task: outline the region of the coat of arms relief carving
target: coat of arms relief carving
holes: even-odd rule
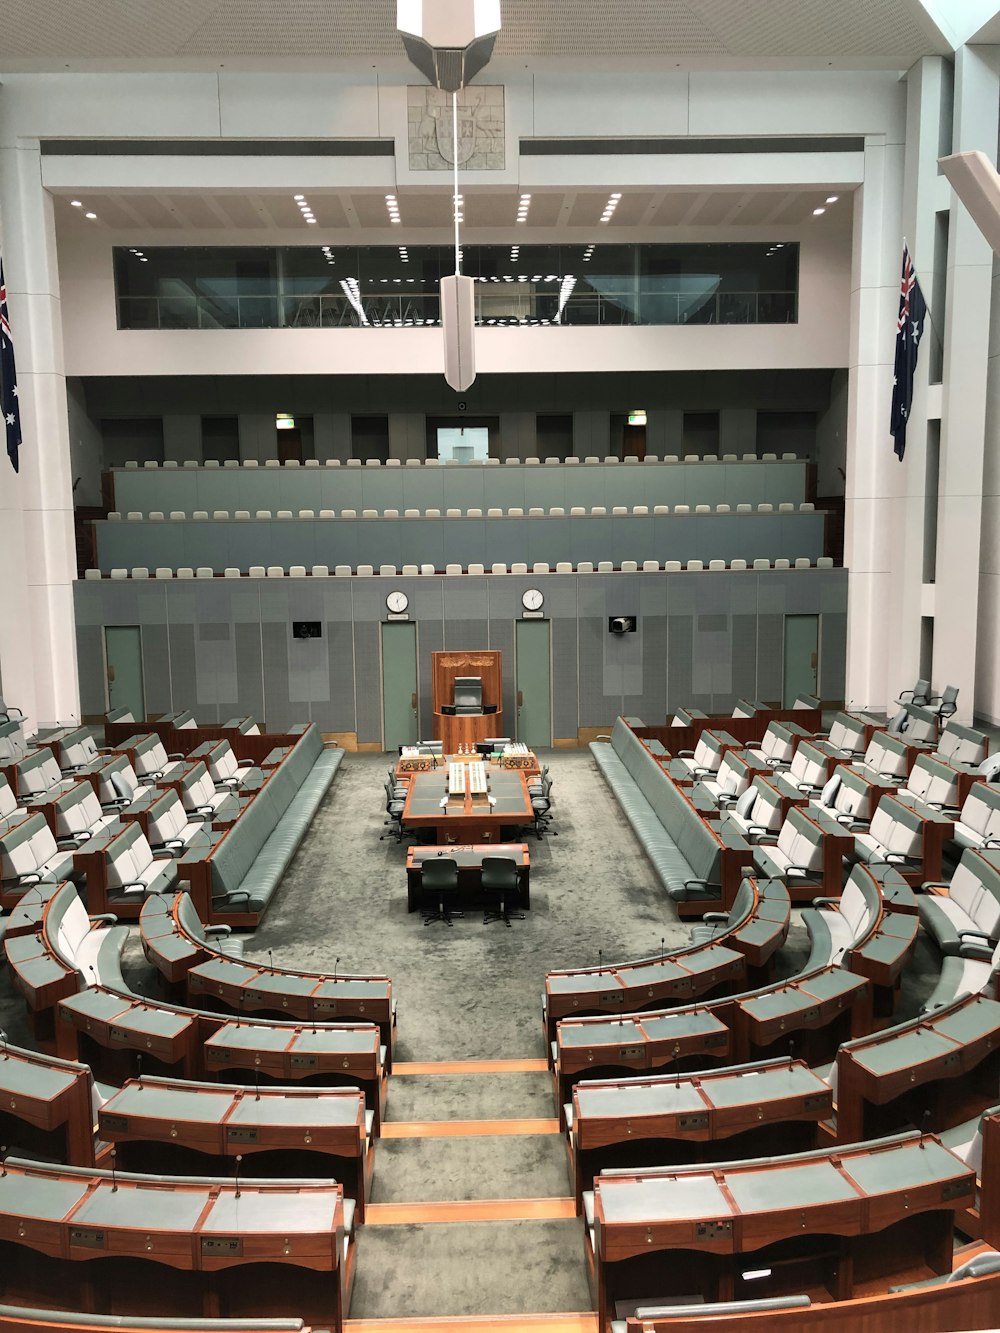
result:
[[[502,85],[467,87],[458,93],[458,166],[460,170],[478,171],[505,170],[504,89]],[[453,171],[455,164],[452,95],[428,86],[415,86],[407,89],[409,166],[412,171]]]

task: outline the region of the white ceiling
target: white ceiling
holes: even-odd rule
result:
[[[904,69],[924,54],[949,52],[958,26],[949,23],[947,36],[930,16],[939,0],[501,0],[503,25],[495,55],[523,60],[566,59],[683,59],[792,60],[873,63]],[[0,70],[76,67],[88,63],[181,65],[223,61],[398,59],[402,49],[395,27],[395,0],[204,0],[4,0]],[[974,3],[980,26],[984,0],[947,0],[947,9],[958,14]]]
[[[515,225],[519,192],[512,190],[466,191],[463,234],[472,243],[477,231],[501,229],[507,241],[523,234],[527,242],[548,243],[570,229],[586,229],[589,239],[631,239],[623,234],[644,228],[745,226],[792,227],[813,222],[812,209],[824,206],[829,190],[653,190],[626,190],[609,224],[599,223],[608,197],[607,190],[535,191],[525,229]],[[389,224],[384,195],[375,191],[308,192],[308,202],[318,222],[307,225],[289,193],[88,191],[74,195],[84,206],[74,208],[68,195],[55,197],[59,231],[176,232],[234,232],[242,243],[267,240],[268,233],[293,231],[326,244],[330,231],[340,231],[346,243],[365,243],[375,231],[381,244],[396,238],[397,228]],[[401,216],[399,239],[437,243],[437,236],[414,237],[414,233],[449,232],[451,221],[451,193],[444,189],[435,192],[396,190]],[[822,220],[825,225],[850,217],[850,194],[842,194]]]

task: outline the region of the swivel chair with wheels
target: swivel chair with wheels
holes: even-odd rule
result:
[[[395,834],[397,842],[401,842],[404,830],[401,821],[405,800],[397,797],[390,781],[385,782],[386,801],[385,809],[388,817],[384,822],[388,826],[388,832],[381,835],[379,840],[383,840],[391,834]]]
[[[424,927],[439,920],[451,928],[455,916],[464,917],[464,913],[455,910],[452,905],[458,890],[458,865],[453,857],[427,857],[421,865],[420,900]]]
[[[509,929],[512,919],[525,920],[524,913],[516,910],[520,902],[520,887],[516,862],[510,857],[485,857],[482,862],[481,875],[481,885],[483,900],[483,925],[501,919]]]

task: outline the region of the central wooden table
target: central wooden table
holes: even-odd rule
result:
[[[441,805],[441,801],[447,794],[447,770],[413,774],[400,820],[405,828],[434,829],[437,842],[451,845],[495,843],[502,838],[502,829],[532,824],[533,820],[531,801],[524,772],[513,770],[490,771],[489,796],[494,798],[492,804],[486,797],[466,795]]]
[[[454,859],[457,863],[460,897],[467,893],[472,900],[481,885],[482,863],[485,857],[505,857],[513,860],[518,867],[519,906],[530,909],[530,889],[529,884],[530,862],[528,845],[523,843],[495,844],[484,845],[459,845],[411,846],[408,850],[406,865],[407,877],[407,908],[410,913],[418,908],[423,863],[440,856]]]

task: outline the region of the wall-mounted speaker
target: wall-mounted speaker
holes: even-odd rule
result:
[[[637,629],[637,616],[614,616],[609,618],[608,625],[608,632],[615,635],[623,635],[629,633],[635,633]]]
[[[322,626],[320,621],[292,621],[292,637],[299,640],[319,639],[322,635]]]
[[[469,388],[476,378],[474,340],[475,308],[475,285],[472,278],[455,274],[442,279],[440,286],[440,305],[444,344],[444,375],[449,386],[460,392]]]

